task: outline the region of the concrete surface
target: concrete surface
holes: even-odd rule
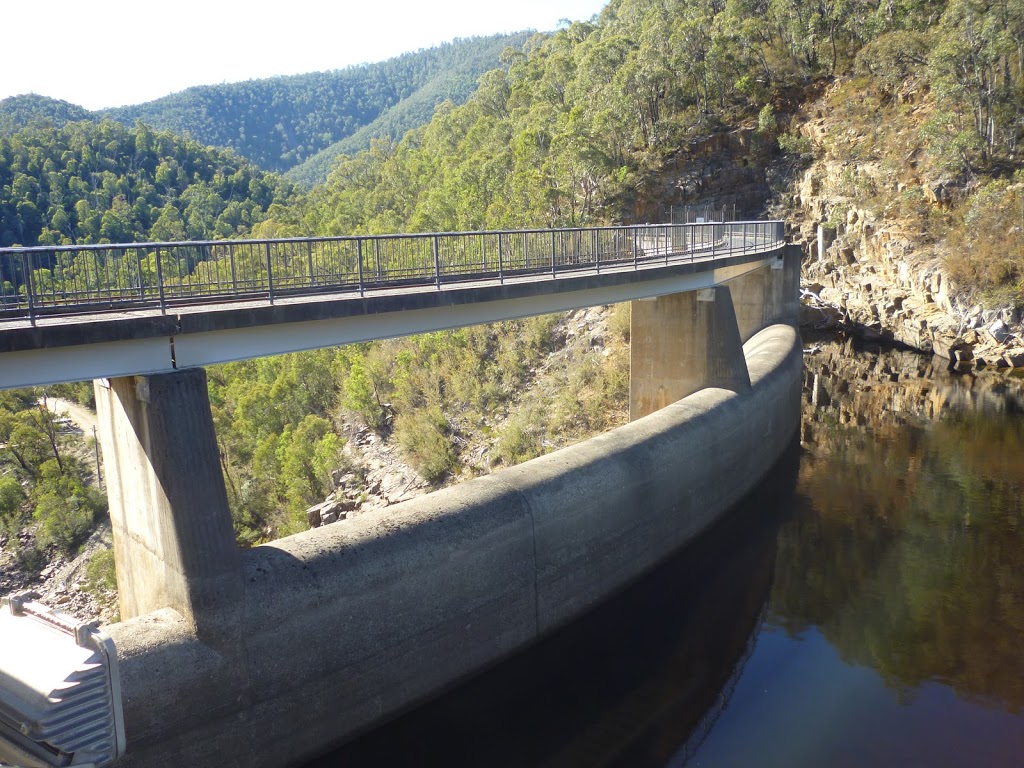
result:
[[[745,342],[758,331],[774,323],[789,322],[796,323],[799,315],[799,281],[801,252],[799,246],[786,245],[776,263],[731,279],[726,283],[731,293],[738,323],[741,341]]]
[[[689,541],[755,486],[785,449],[798,426],[802,358],[800,340],[793,326],[775,325],[755,334],[743,347],[751,388],[743,394],[720,388],[706,389],[612,432],[509,469],[337,525],[315,529],[241,554],[240,647],[216,649],[196,638],[188,619],[165,608],[106,628],[117,644],[121,664],[129,753],[119,766],[216,766],[277,767],[298,762],[391,717],[576,618]]]
[[[146,377],[125,377],[95,382],[98,425],[113,533],[121,618],[128,619],[164,608],[175,609],[202,639],[219,645],[222,632],[238,632],[233,609],[242,594],[239,561],[209,405],[205,370],[197,369]]]
[[[631,302],[629,419],[633,421],[663,408],[703,388],[718,387],[738,392],[747,390],[750,386],[730,290],[724,286]]]

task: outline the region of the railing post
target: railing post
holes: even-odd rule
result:
[[[363,257],[363,243],[362,239],[356,239],[357,251],[357,259],[358,281],[358,285],[360,296],[364,295]]]
[[[316,284],[314,273],[312,250],[312,241],[307,241],[307,258],[310,281],[310,285],[312,286]]]
[[[600,253],[599,251],[594,254],[594,258],[596,269],[597,274],[600,274],[600,264],[601,266],[600,257]],[[579,261],[579,259],[576,260]]]
[[[556,234],[554,229],[551,234],[551,274],[553,279],[555,278],[556,250]]]
[[[27,299],[30,324],[35,326],[35,311],[33,294],[34,290],[31,267],[31,261],[30,254],[26,253],[23,256],[23,260],[25,276],[26,295]]]
[[[504,280],[503,269],[503,233],[498,233],[498,269],[499,283],[503,284]]]
[[[273,287],[272,264],[271,251],[269,241],[265,245],[268,291],[268,299],[271,304],[273,303]]]
[[[139,279],[139,292],[140,300],[145,300],[145,289],[143,277],[142,260],[141,249],[137,248],[135,250],[137,267]]]
[[[236,295],[239,291],[234,253],[234,246],[229,243],[228,249],[231,273],[232,285],[233,291]]]
[[[634,270],[638,270],[638,232],[636,226],[633,229],[632,248],[633,246],[633,260]]]
[[[439,251],[439,239],[437,235],[432,236],[432,243],[435,272],[436,285],[440,290],[441,284],[440,262]]]
[[[162,313],[166,315],[166,301],[161,258],[161,250],[158,245],[155,251],[159,303]]]
[[[524,232],[523,235],[524,259],[524,269],[528,270],[529,268],[528,234]]]

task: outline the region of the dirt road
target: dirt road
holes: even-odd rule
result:
[[[92,436],[93,429],[96,425],[96,416],[92,411],[76,403],[60,398],[46,397],[45,402],[47,407],[55,416],[66,416],[88,436]],[[42,399],[38,402],[43,403]]]

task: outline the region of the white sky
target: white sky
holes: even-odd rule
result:
[[[303,0],[231,2],[220,0],[44,0],[0,0],[0,98],[30,92],[65,100],[92,109],[140,103],[192,86],[341,68],[353,64],[381,60],[462,37],[478,36],[524,29],[553,30],[561,19],[584,20],[599,12],[606,0]]]

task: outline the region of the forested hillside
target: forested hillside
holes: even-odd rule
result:
[[[463,104],[474,90],[481,75],[497,67],[504,58],[505,50],[518,51],[528,38],[530,33],[523,32],[507,36],[498,36],[482,39],[464,56],[454,59],[438,71],[413,92],[379,114],[375,119],[287,171],[286,177],[307,188],[323,183],[336,160],[342,154],[350,155],[369,149],[372,139],[399,140],[406,132],[429,122],[435,109],[444,102]]]
[[[499,55],[505,47],[522,45],[524,33],[457,40],[437,47],[403,55],[383,62],[356,66],[340,70],[279,77],[229,84],[194,87],[149,103],[109,110],[101,114],[130,126],[139,119],[152,127],[190,136],[202,144],[233,149],[265,170],[285,171],[370,124],[393,108],[422,91],[460,102],[468,96],[480,74],[499,65]],[[381,128],[403,131],[429,118],[434,103],[425,109],[409,111],[393,125]]]
[[[67,123],[59,128],[36,124],[0,138],[0,246],[223,238],[247,234],[264,218],[272,203],[287,204],[293,197],[292,186],[275,175],[264,173],[234,154],[206,147],[166,131],[156,132],[142,124],[130,129],[112,121]]]
[[[93,113],[84,108],[65,101],[34,94],[25,94],[0,100],[0,136],[9,135],[30,125],[40,123],[59,128],[67,123],[93,119]]]
[[[926,101],[927,120],[910,120],[909,108],[894,111],[886,139],[849,149],[853,156],[905,147],[913,154],[899,159],[946,178],[1010,179],[1018,165],[1024,103],[1024,6],[1014,2],[892,0],[826,4],[807,0],[612,0],[595,23],[577,22],[549,37],[536,36],[505,70],[490,71],[466,105],[445,107],[429,125],[342,162],[329,181],[286,221],[296,233],[466,229],[481,227],[624,221],[643,216],[652,202],[677,203],[703,198],[718,167],[702,158],[728,147],[727,135],[747,144],[746,166],[753,164],[781,201],[794,168],[813,157],[812,145],[798,131],[803,109],[830,81],[859,76],[865,79],[843,93],[846,105],[856,106],[859,92],[876,94],[883,106],[895,101],[901,89],[912,88]],[[704,178],[680,181],[703,162]],[[772,193],[766,186],[762,203],[768,206]]]

